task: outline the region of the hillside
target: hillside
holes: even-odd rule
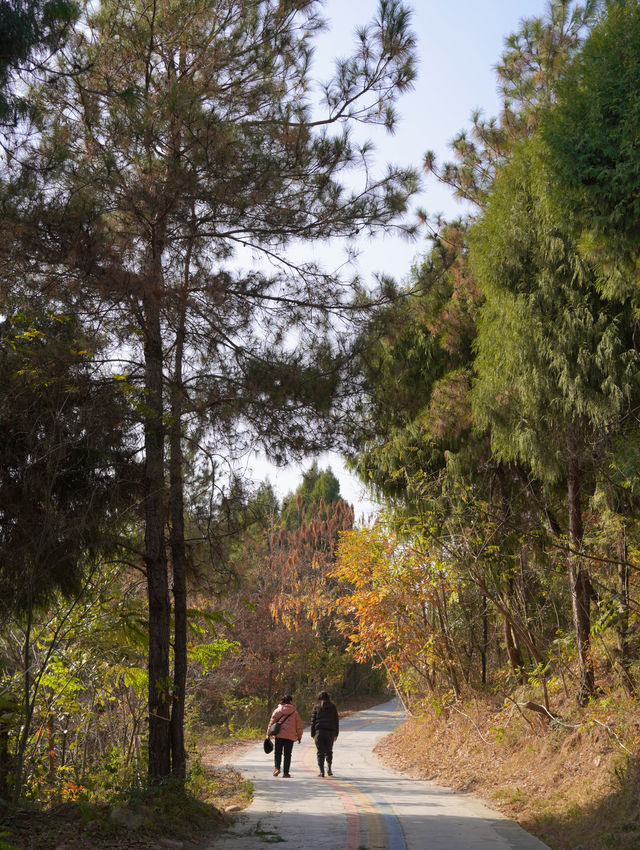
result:
[[[413,717],[378,746],[377,753],[387,764],[410,774],[462,792],[471,793],[512,818],[555,850],[634,850],[640,847],[640,712],[635,702],[612,691],[591,702],[587,709],[579,709],[571,701],[556,694],[554,709],[563,719],[549,723],[540,716],[509,701],[503,708],[492,698],[475,697],[473,701],[452,705],[438,715],[433,711],[422,717]]]

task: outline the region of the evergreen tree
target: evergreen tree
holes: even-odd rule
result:
[[[628,301],[605,301],[598,292],[596,272],[581,257],[574,242],[569,221],[551,199],[551,178],[545,164],[545,151],[537,140],[524,144],[496,182],[488,206],[472,230],[472,260],[486,300],[479,317],[476,366],[479,374],[474,389],[474,410],[480,423],[491,427],[492,449],[501,460],[516,460],[530,466],[536,476],[551,483],[562,483],[567,495],[570,586],[581,677],[579,699],[584,700],[593,694],[595,686],[590,647],[590,606],[593,592],[588,565],[584,558],[584,494],[592,491],[596,464],[625,419],[638,406],[638,356],[633,339],[632,304]]]
[[[523,679],[527,652],[534,665],[540,665],[548,636],[546,602],[538,590],[538,574],[546,564],[537,537],[542,512],[530,495],[538,489],[520,465],[500,462],[489,450],[489,434],[475,427],[469,395],[476,375],[473,353],[477,316],[484,297],[468,264],[466,227],[458,223],[443,229],[429,256],[413,270],[405,297],[377,315],[363,348],[364,400],[352,427],[354,466],[364,481],[374,486],[393,508],[386,520],[424,569],[425,581],[432,582],[427,609],[434,616],[433,639],[442,643],[441,658],[456,694],[462,681],[469,681],[476,657],[481,659],[481,680],[486,682],[489,639],[496,620],[501,624],[514,678]],[[446,596],[454,585],[461,605],[448,606]],[[467,654],[455,649],[459,644],[470,648]]]
[[[234,696],[242,700],[266,702],[269,711],[282,689],[295,690],[300,699],[311,700],[321,682],[332,688],[342,686],[351,662],[334,622],[334,582],[329,578],[335,561],[339,535],[353,526],[353,508],[339,497],[339,483],[330,470],[319,470],[316,462],[304,475],[302,483],[289,498],[289,522],[278,510],[270,486],[262,487],[250,504],[248,515],[254,520],[234,538],[227,556],[236,580],[219,603],[232,621],[226,634],[240,645],[239,653],[229,655],[202,684],[202,696],[218,712],[231,683]],[[324,502],[322,481],[337,495],[332,502]]]
[[[637,140],[637,130],[640,119],[640,8],[636,0],[611,0],[607,5],[607,13],[593,30],[568,70],[558,89],[557,103],[544,124],[544,133],[559,194],[570,206],[577,219],[577,225],[596,239],[596,256],[605,256],[610,266],[626,258],[636,265],[640,252],[640,203],[637,190],[640,156]],[[633,276],[637,284],[637,266]]]
[[[473,112],[471,129],[461,131],[450,144],[456,159],[439,167],[432,151],[425,155],[425,168],[443,182],[452,187],[457,197],[481,207],[488,199],[497,171],[507,162],[518,141],[531,135],[556,96],[555,91],[559,79],[599,16],[604,0],[588,0],[582,3],[571,0],[548,0],[546,15],[524,19],[519,29],[505,38],[505,49],[496,67],[498,90],[503,102],[499,116],[487,118],[479,111]]]
[[[70,297],[82,296],[85,304],[101,305],[114,337],[131,352],[130,380],[139,384],[145,460],[145,562],[150,610],[149,700],[151,777],[185,774],[182,734],[186,640],[183,444],[187,422],[193,439],[212,440],[211,454],[258,439],[279,460],[289,451],[324,448],[340,361],[346,359],[332,319],[351,315],[352,290],[313,263],[295,261],[285,250],[295,242],[355,235],[395,226],[417,182],[413,170],[391,168],[377,180],[364,170],[363,185],[347,191],[342,180],[368,158],[368,145],[359,150],[350,138],[349,125],[355,121],[393,127],[395,97],[410,86],[414,75],[414,42],[407,11],[397,0],[381,0],[378,19],[362,31],[356,55],[338,63],[337,75],[323,87],[323,116],[312,103],[310,71],[313,38],[322,25],[317,1],[225,0],[209,3],[106,0],[100,5],[86,3],[84,20],[59,62],[57,84],[36,90],[37,134],[21,155],[22,168],[7,190],[18,227],[6,220],[4,229],[18,259],[25,256],[56,272]],[[175,672],[171,678],[169,570],[163,530],[169,504],[175,621]],[[165,472],[166,438],[169,442],[169,478]]]
[[[20,634],[21,704],[19,729],[14,736],[15,750],[10,758],[7,724],[0,733],[0,796],[8,797],[11,783],[14,803],[22,792],[23,768],[39,678],[42,673],[33,662],[35,623],[57,594],[76,600],[88,572],[88,565],[116,552],[125,512],[130,510],[140,490],[127,406],[118,381],[100,373],[98,341],[87,338],[77,318],[30,304],[30,310],[6,314],[0,325],[0,379],[2,390],[0,405],[0,623],[4,634]],[[17,659],[12,652],[0,658],[0,679],[10,678]]]
[[[13,122],[26,110],[27,102],[12,85],[14,73],[31,63],[46,59],[47,55],[60,46],[64,37],[77,17],[78,7],[76,0],[24,0],[20,3],[13,0],[0,0],[0,123]]]
[[[481,427],[471,411],[470,394],[477,373],[473,350],[478,312],[485,294],[468,265],[467,222],[453,223],[438,221],[431,252],[413,273],[404,300],[376,316],[378,324],[372,324],[362,368],[364,377],[363,401],[356,417],[354,466],[364,480],[394,502],[396,521],[429,564],[433,548],[444,547],[449,565],[483,596],[485,634],[489,600],[503,622],[505,642],[515,678],[522,679],[526,651],[537,666],[544,658],[541,646],[551,636],[540,582],[547,559],[540,526],[551,503],[522,462],[501,461],[490,449],[490,429]],[[482,210],[490,201],[497,174],[508,165],[520,140],[529,137],[554,99],[554,85],[596,19],[601,3],[551,0],[545,16],[523,20],[519,30],[508,37],[496,71],[503,109],[498,117],[489,120],[476,112],[471,133],[461,132],[452,145],[456,160],[439,169],[432,154],[425,155],[425,168],[453,187],[457,195]]]
[[[325,515],[330,506],[340,500],[340,484],[330,468],[320,471],[316,460],[304,474],[302,483],[293,494],[290,494],[284,498],[282,508],[282,520],[284,525],[290,532],[301,525],[304,513],[308,513],[311,507]]]
[[[0,416],[0,623],[43,604],[56,589],[70,595],[78,590],[86,555],[116,549],[119,509],[132,501],[137,489],[127,417],[127,407],[116,380],[101,375],[93,361],[95,344],[86,338],[74,317],[33,308],[30,313],[21,312],[5,317],[0,326],[0,373],[3,390]]]

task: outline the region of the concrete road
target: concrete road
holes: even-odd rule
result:
[[[342,719],[340,734],[334,750],[333,777],[318,778],[314,744],[306,728],[301,745],[295,744],[290,779],[272,776],[273,756],[265,754],[261,743],[247,751],[234,765],[256,786],[252,805],[237,817],[235,824],[203,850],[256,850],[270,844],[281,844],[285,850],[544,850],[547,846],[521,829],[518,825],[469,796],[448,791],[426,781],[410,779],[384,766],[373,754],[375,744],[404,720],[404,716],[396,700]]]

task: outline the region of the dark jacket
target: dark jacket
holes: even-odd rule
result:
[[[339,732],[339,718],[337,708],[332,702],[325,700],[324,705],[324,709],[321,703],[317,703],[313,709],[311,719],[311,736],[313,737],[317,731],[324,730],[331,731],[336,738]]]

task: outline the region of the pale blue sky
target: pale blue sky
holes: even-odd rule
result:
[[[420,61],[417,81],[413,91],[403,96],[398,105],[401,118],[394,136],[366,131],[374,140],[380,162],[392,161],[420,167],[426,150],[434,150],[440,160],[448,156],[448,143],[461,129],[469,127],[471,112],[479,107],[488,116],[495,115],[499,108],[494,67],[502,54],[505,36],[517,30],[522,19],[546,14],[548,0],[412,0],[406,2],[413,10],[413,25],[417,36]],[[378,6],[377,0],[326,0],[325,13],[331,27],[317,42],[316,64],[320,76],[325,77],[331,57],[348,55],[351,51],[354,29],[373,18]],[[366,277],[375,271],[387,273],[399,280],[405,279],[412,264],[424,248],[424,240],[411,244],[392,239],[378,239],[363,246],[358,269]],[[360,483],[346,472],[338,455],[327,454],[318,459],[322,469],[329,465],[340,480],[343,497],[356,505],[356,514],[369,513],[373,508]],[[253,463],[253,474],[258,478],[268,477],[280,497],[298,487],[302,473],[314,459],[279,470]],[[446,188],[429,181],[416,203],[432,214],[442,212],[450,218],[463,210]]]
[[[454,0],[448,3],[437,0],[407,0],[407,5],[413,9],[413,27],[417,37],[419,59],[418,78],[413,91],[403,96],[398,105],[400,120],[393,137],[381,131],[373,133],[367,127],[367,133],[372,136],[381,162],[389,161],[420,166],[427,150],[435,150],[439,160],[450,156],[448,144],[461,129],[469,127],[471,113],[478,107],[487,115],[497,115],[499,103],[494,69],[503,51],[505,36],[517,30],[522,19],[546,14],[547,0]],[[326,0],[324,8],[331,28],[318,39],[317,64],[323,73],[331,56],[348,55],[353,44],[353,33],[358,26],[375,16],[378,4],[376,0]],[[378,239],[362,257],[365,271],[382,270],[401,278],[409,269],[413,255],[420,250],[420,245],[402,247],[403,260]],[[433,214],[442,212],[449,216],[460,214],[462,210],[447,188],[431,180],[416,203]]]

